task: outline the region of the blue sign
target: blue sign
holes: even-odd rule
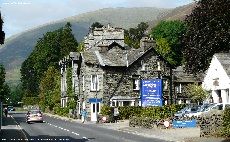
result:
[[[163,105],[162,96],[162,79],[153,79],[149,80],[142,80],[141,83],[141,101],[142,107],[153,106],[161,106]]]
[[[89,102],[92,103],[98,103],[102,101],[102,99],[100,98],[89,98]]]
[[[196,127],[196,121],[194,118],[193,120],[189,120],[179,121],[174,120],[172,123],[173,123],[173,128],[191,128]]]

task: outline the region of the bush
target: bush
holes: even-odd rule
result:
[[[119,107],[119,119],[129,119],[133,117],[134,116],[138,117],[142,117],[144,118],[146,117],[154,119],[164,119],[170,117],[176,112],[180,110],[186,106],[184,105],[165,105],[167,106],[159,107],[149,107],[133,106],[129,106]],[[101,115],[104,116],[113,116],[113,107],[107,106],[103,106],[101,109]]]
[[[227,137],[229,138],[230,136],[230,109],[228,106],[224,111],[223,118],[222,131],[221,130],[222,136]]]

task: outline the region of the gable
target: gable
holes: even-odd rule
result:
[[[229,87],[230,80],[228,75],[226,71],[221,63],[221,62],[218,58],[218,56],[214,55],[209,66],[208,70],[206,72],[206,76],[205,74],[204,80],[202,84],[203,88],[207,90],[214,90],[221,89],[225,89]]]
[[[110,50],[114,48],[120,48],[121,50],[125,50],[125,47],[122,46],[116,42],[114,42],[108,46],[108,50]]]

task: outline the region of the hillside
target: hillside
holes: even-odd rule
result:
[[[0,47],[0,63],[5,65],[6,71],[6,79],[8,83],[12,84],[16,84],[20,79],[20,70],[21,64],[28,56],[32,51],[35,45],[37,40],[43,36],[46,32],[55,30],[63,26],[69,21],[72,25],[73,34],[78,41],[81,41],[86,34],[88,33],[88,29],[91,24],[97,21],[101,23],[106,24],[110,23],[112,26],[116,26],[121,27],[127,29],[132,27],[136,27],[140,22],[159,21],[159,17],[167,17],[165,16],[171,17],[176,14],[170,15],[171,11],[175,11],[177,9],[161,9],[150,7],[146,7],[144,8],[108,8],[86,13],[71,17],[66,18],[62,20],[56,21],[52,23],[48,23],[13,36],[7,39],[4,45]]]
[[[171,10],[167,9],[161,9],[149,7],[144,8],[108,8],[86,13],[71,17],[51,23],[37,27],[11,37],[5,41],[5,43],[0,49],[0,63],[4,64],[7,73],[6,78],[7,82],[12,83],[19,81],[20,77],[20,68],[21,64],[28,56],[32,51],[35,45],[37,40],[43,36],[46,32],[55,30],[63,26],[69,21],[72,25],[73,33],[78,41],[81,41],[86,34],[88,33],[88,29],[90,25],[95,22],[99,22],[103,24],[107,24],[109,23],[113,26],[118,26],[124,28],[128,28],[137,26],[141,22],[145,22],[157,19],[158,16],[162,13],[167,13]]]
[[[166,12],[158,16],[156,20],[153,20],[148,22],[150,26],[149,27],[149,31],[152,27],[156,26],[159,21],[164,20],[183,20],[187,17],[186,16],[190,14],[196,5],[197,4],[193,3],[187,5],[181,6],[171,10],[170,12]]]

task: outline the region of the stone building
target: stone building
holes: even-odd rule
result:
[[[147,79],[154,79],[159,78],[163,79],[163,95],[165,103],[169,103],[172,102],[172,66],[157,53],[154,48],[155,46],[153,39],[147,37],[143,37],[140,42],[140,48],[137,49],[129,47],[124,43],[124,30],[120,28],[113,28],[108,25],[107,27],[97,28],[90,33],[84,40],[85,47],[85,51],[81,53],[75,53],[71,52],[69,56],[60,61],[62,79],[62,106],[66,106],[68,98],[66,95],[66,73],[67,63],[71,66],[73,78],[73,86],[75,94],[78,96],[78,113],[82,109],[87,109],[91,118],[91,121],[96,121],[96,117],[102,105],[105,104],[113,106],[134,106],[140,105],[140,80]]]
[[[4,44],[5,34],[2,27],[3,27],[3,21],[1,15],[1,11],[0,14],[0,44]]]
[[[199,85],[201,85],[203,80],[203,74],[196,75],[192,74],[190,74],[186,73],[183,66],[180,66],[175,69],[173,69],[173,88],[174,92],[173,96],[175,97],[174,99],[176,104],[189,103],[190,103],[190,98],[186,95],[185,90],[186,92],[185,88],[188,84],[192,84],[197,83]]]

